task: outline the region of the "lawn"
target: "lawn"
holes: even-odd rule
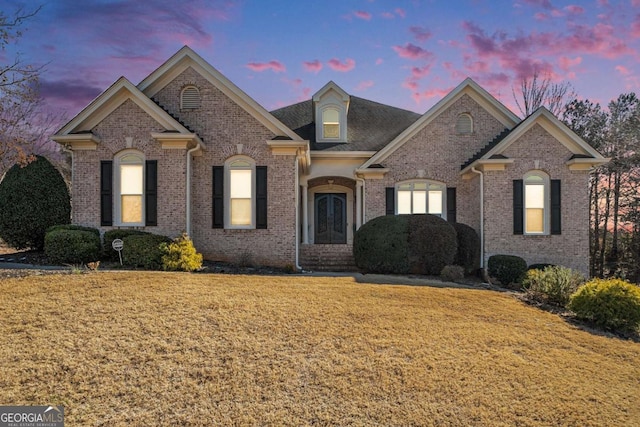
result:
[[[482,425],[499,426],[562,425],[603,426],[640,425],[640,344],[582,331],[557,316],[525,305],[511,295],[485,290],[366,284],[347,278],[240,276],[207,274],[102,272],[89,274],[49,275],[0,280],[0,404],[36,405],[64,404],[67,426],[86,425],[368,425]]]

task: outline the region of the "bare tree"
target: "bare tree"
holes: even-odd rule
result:
[[[32,160],[34,154],[49,154],[55,148],[49,142],[48,136],[62,120],[61,116],[45,111],[39,89],[39,79],[44,69],[44,65],[36,66],[25,62],[18,52],[13,58],[7,58],[5,62],[0,62],[0,179],[7,168],[16,163],[25,164]],[[0,10],[0,50],[5,51],[6,47],[15,42],[22,36],[23,26],[41,10],[41,6],[31,11],[27,11],[19,8],[11,17]]]
[[[531,114],[540,107],[543,106],[556,116],[560,116],[569,100],[573,99],[576,95],[569,82],[552,83],[549,76],[541,78],[539,73],[536,69],[531,77],[521,79],[519,91],[512,87],[512,94],[517,105],[520,111],[525,117]]]

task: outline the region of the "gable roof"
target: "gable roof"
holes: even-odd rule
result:
[[[348,94],[339,86],[333,81],[329,81],[328,83],[319,90],[311,97],[314,102],[318,102],[327,92],[334,91],[340,98],[344,102],[349,102],[350,98],[349,94]]]
[[[467,78],[459,85],[431,108],[415,122],[401,133],[392,141],[361,166],[361,169],[365,169],[375,164],[381,163],[394,152],[408,141],[461,97],[467,95],[473,99],[508,129],[512,129],[521,120],[506,107],[470,78]]]
[[[354,96],[350,96],[349,109],[347,115],[347,142],[335,143],[317,142],[316,137],[313,99],[305,101],[272,111],[271,114],[297,133],[300,138],[310,141],[311,150],[352,151],[377,151],[383,148],[405,129],[417,120],[421,115],[410,111],[382,104]],[[332,83],[337,87],[332,81],[317,93],[321,93],[326,88],[333,88]]]
[[[196,135],[145,95],[125,77],[121,77],[97,97],[86,107],[65,125],[51,138],[55,141],[63,142],[75,135],[89,132],[96,125],[127,100],[131,100],[139,107],[148,114],[169,132],[197,137]]]
[[[592,147],[552,114],[549,110],[544,107],[540,107],[534,112],[513,128],[501,134],[488,144],[478,153],[462,165],[461,175],[470,169],[479,161],[498,158],[506,158],[502,153],[512,144],[534,126],[537,124],[541,126],[573,154],[569,160],[578,163],[597,165],[609,162],[597,150]]]
[[[190,48],[188,46],[184,46],[163,64],[137,85],[138,89],[144,93],[147,97],[151,98],[188,67],[192,68],[266,127],[278,137],[287,137],[292,140],[300,141],[299,136],[273,116],[265,109],[212,66]]]

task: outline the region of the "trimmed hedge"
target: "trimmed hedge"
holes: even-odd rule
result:
[[[92,262],[100,259],[100,237],[91,231],[67,229],[56,229],[49,232],[45,235],[44,249],[47,257],[50,262],[58,264],[75,264]]]
[[[480,268],[480,238],[477,232],[471,227],[462,223],[452,223],[457,235],[457,240],[458,246],[454,264],[464,268],[465,273],[469,274],[474,273]]]
[[[122,252],[123,259],[123,263],[132,267],[139,267],[150,270],[158,270],[162,268],[162,260],[163,252],[161,248],[161,244],[171,243],[171,239],[165,236],[147,233],[145,234],[138,234],[125,236],[122,240],[124,245]]]
[[[10,168],[0,183],[0,238],[9,245],[17,249],[42,249],[44,245],[46,230],[50,227],[57,224],[68,224],[70,220],[70,198],[67,186],[61,174],[46,158],[37,155],[35,160],[23,167],[17,164]]]
[[[489,275],[498,279],[502,285],[506,287],[519,284],[523,278],[523,276],[527,269],[527,264],[525,260],[520,257],[511,255],[493,255],[488,260],[487,266]]]
[[[353,252],[356,265],[365,272],[405,274],[409,272],[408,253],[408,245],[409,223],[408,216],[398,216],[388,215],[375,218],[365,223],[355,232]]]
[[[104,233],[103,240],[103,258],[108,260],[115,261],[119,260],[118,252],[112,249],[112,244],[113,240],[118,239],[123,239],[126,237],[134,235],[148,235],[152,233],[143,231],[131,229],[112,229]]]
[[[60,225],[55,225],[47,229],[47,233],[58,230],[64,230],[83,231],[87,231],[93,233],[99,237],[100,233],[97,228],[78,225],[70,224],[64,224]]]
[[[603,328],[616,331],[627,332],[637,332],[640,325],[640,287],[620,279],[593,279],[582,286],[570,298],[568,308],[574,312],[578,318],[590,321]]]
[[[436,215],[409,215],[409,233],[408,240],[410,272],[416,274],[439,275],[445,266],[453,264],[456,256],[457,248],[457,241],[456,232],[453,226],[448,222]]]

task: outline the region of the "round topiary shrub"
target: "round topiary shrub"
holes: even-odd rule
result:
[[[122,253],[123,259],[123,263],[132,267],[139,267],[150,270],[158,270],[162,268],[162,260],[163,252],[161,248],[161,244],[171,243],[171,239],[165,236],[147,233],[148,234],[130,235],[123,238],[123,248]]]
[[[457,251],[457,240],[455,228],[450,223],[439,217],[434,215],[409,215],[408,256],[410,272],[416,274],[439,275],[445,266],[453,264]]]
[[[471,227],[465,224],[459,223],[452,223],[457,235],[457,240],[458,246],[454,264],[464,268],[465,273],[470,274],[476,272],[480,266],[480,238],[477,232]]]
[[[99,235],[91,231],[67,229],[56,229],[46,233],[44,245],[45,254],[50,262],[58,264],[75,264],[92,262],[99,260],[101,247]]]
[[[527,269],[527,264],[525,260],[520,257],[511,255],[493,255],[488,260],[487,266],[489,275],[498,279],[503,286],[508,287],[520,288],[519,284],[523,278],[524,274]]]
[[[582,286],[571,296],[568,307],[579,319],[588,320],[605,329],[624,332],[637,332],[640,325],[640,287],[620,279],[593,279]]]
[[[190,272],[201,268],[203,259],[202,254],[197,253],[192,241],[186,233],[184,233],[169,244],[163,243],[159,246],[163,253],[162,258],[162,266],[164,270],[177,271],[185,271]]]
[[[129,229],[112,229],[104,233],[103,240],[103,258],[107,260],[114,261],[118,261],[119,257],[118,252],[113,249],[112,244],[113,240],[118,239],[123,239],[128,236],[139,235],[147,235],[152,233],[139,230]]]
[[[31,248],[36,249],[43,249],[46,230],[53,225],[70,223],[70,198],[67,186],[61,174],[46,158],[36,155],[36,159],[24,167],[13,165],[0,183],[0,238],[9,245],[17,249]]]
[[[398,216],[388,215],[375,218],[362,225],[355,233],[353,251],[355,262],[360,270],[370,273],[384,273],[405,274],[409,272],[408,255],[408,216]]]

